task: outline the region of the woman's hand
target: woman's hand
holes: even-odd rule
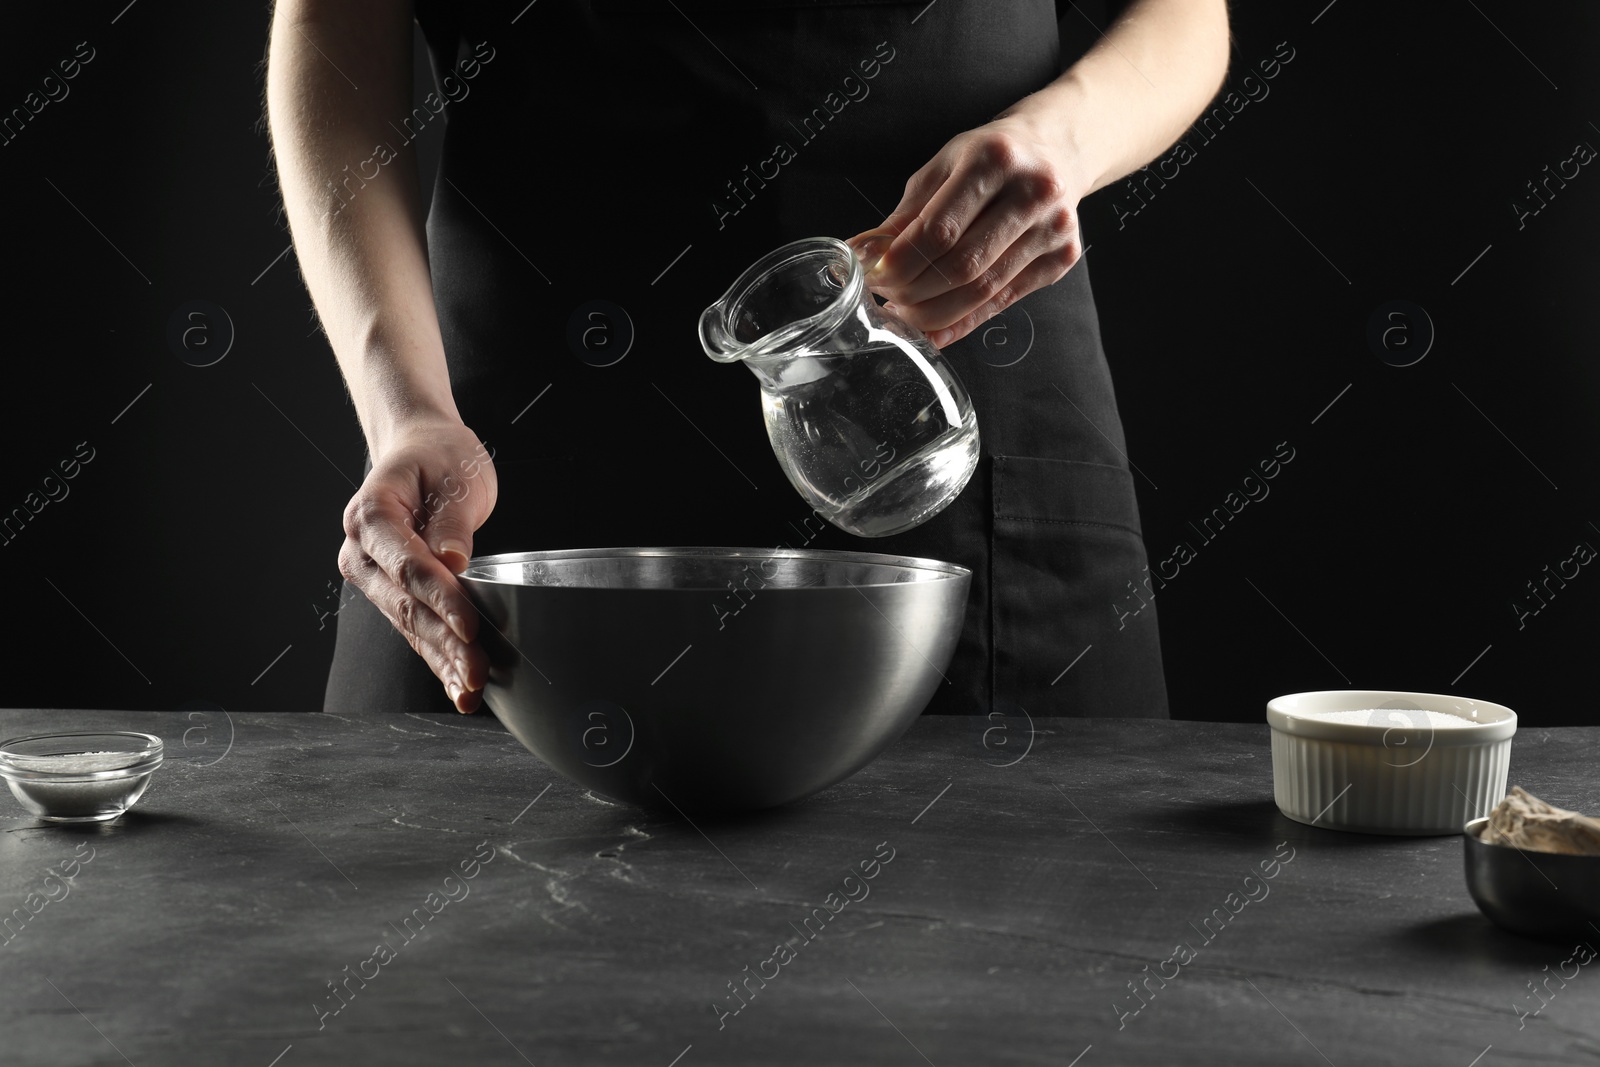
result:
[[[1084,197],[1148,163],[1177,140],[1217,92],[1228,66],[1229,36],[1226,0],[1132,0],[1092,47],[1054,81],[1014,105],[993,121],[955,137],[909,180],[901,202],[881,226],[849,239],[864,262],[882,256],[867,285],[896,305],[900,316],[942,346],[962,337],[1018,299],[1063,277],[1082,255],[1077,206]]]
[[[401,428],[386,438],[383,451],[344,513],[345,542],[339,556],[339,571],[371,600],[427,663],[444,686],[454,706],[464,714],[478,709],[488,670],[487,656],[476,642],[478,613],[455,579],[470,558],[473,534],[490,515],[497,498],[497,478],[491,459],[474,434],[458,421],[439,421]]]
[[[940,348],[958,340],[1022,297],[1063,277],[1081,255],[1077,205],[1088,184],[1076,173],[1070,150],[1043,135],[1035,122],[1023,116],[1005,116],[955,137],[908,180],[903,198],[882,225],[848,240],[868,265],[867,287],[884,296],[901,319],[926,333]]]

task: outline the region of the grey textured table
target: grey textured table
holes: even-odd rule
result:
[[[1460,838],[1376,838],[1301,827],[1273,808],[1267,727],[1173,722],[1042,722],[1030,752],[1024,730],[983,738],[983,721],[926,718],[869,769],[801,805],[740,819],[695,820],[612,805],[554,777],[490,718],[4,711],[4,736],[55,726],[143,729],[164,737],[170,754],[141,805],[114,824],[86,829],[43,826],[0,797],[0,906],[13,917],[0,946],[0,1062],[7,1064],[632,1064],[1079,1064],[1418,1064],[1593,1063],[1600,1059],[1600,970],[1547,982],[1572,949],[1506,935],[1478,915],[1463,886]],[[1519,732],[1511,778],[1559,805],[1596,808],[1598,729]]]

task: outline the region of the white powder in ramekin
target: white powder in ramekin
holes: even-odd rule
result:
[[[1325,722],[1375,726],[1385,728],[1417,728],[1450,729],[1482,725],[1491,720],[1475,720],[1451,713],[1429,710],[1398,708],[1362,709],[1288,712],[1293,717]]]

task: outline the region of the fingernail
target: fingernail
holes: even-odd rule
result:
[[[452,566],[451,569],[458,572],[466,566],[469,560],[469,547],[457,540],[446,540],[440,543],[437,554],[442,557],[449,554],[460,556],[460,566]],[[450,561],[446,561],[448,566]]]
[[[937,331],[929,336],[929,340],[937,347],[941,348],[950,343],[954,335],[953,329],[946,329]]]
[[[459,657],[455,659],[454,664],[457,674],[463,686],[470,689],[468,665],[464,658]]]
[[[447,615],[447,622],[457,637],[464,641],[470,640],[466,632],[463,616],[458,612],[449,612]]]
[[[854,249],[858,258],[866,269],[868,279],[881,274],[881,259],[893,243],[894,234],[876,234],[861,241]]]
[[[462,693],[462,689],[460,685],[452,681],[447,687],[447,692],[453,705],[458,704]]]

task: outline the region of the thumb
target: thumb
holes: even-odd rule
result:
[[[891,228],[886,224],[847,239],[845,243],[850,246],[862,263],[864,271],[871,272],[898,234],[900,227]]]
[[[846,241],[856,252],[867,272],[869,283],[880,281],[887,273],[901,273],[900,263],[910,255],[901,236],[917,218],[944,181],[950,170],[941,158],[937,158],[912,176],[901,200],[881,224]]]
[[[475,525],[471,523],[465,508],[452,503],[439,513],[428,526],[426,540],[430,550],[454,574],[460,574],[466,567],[471,556]]]

